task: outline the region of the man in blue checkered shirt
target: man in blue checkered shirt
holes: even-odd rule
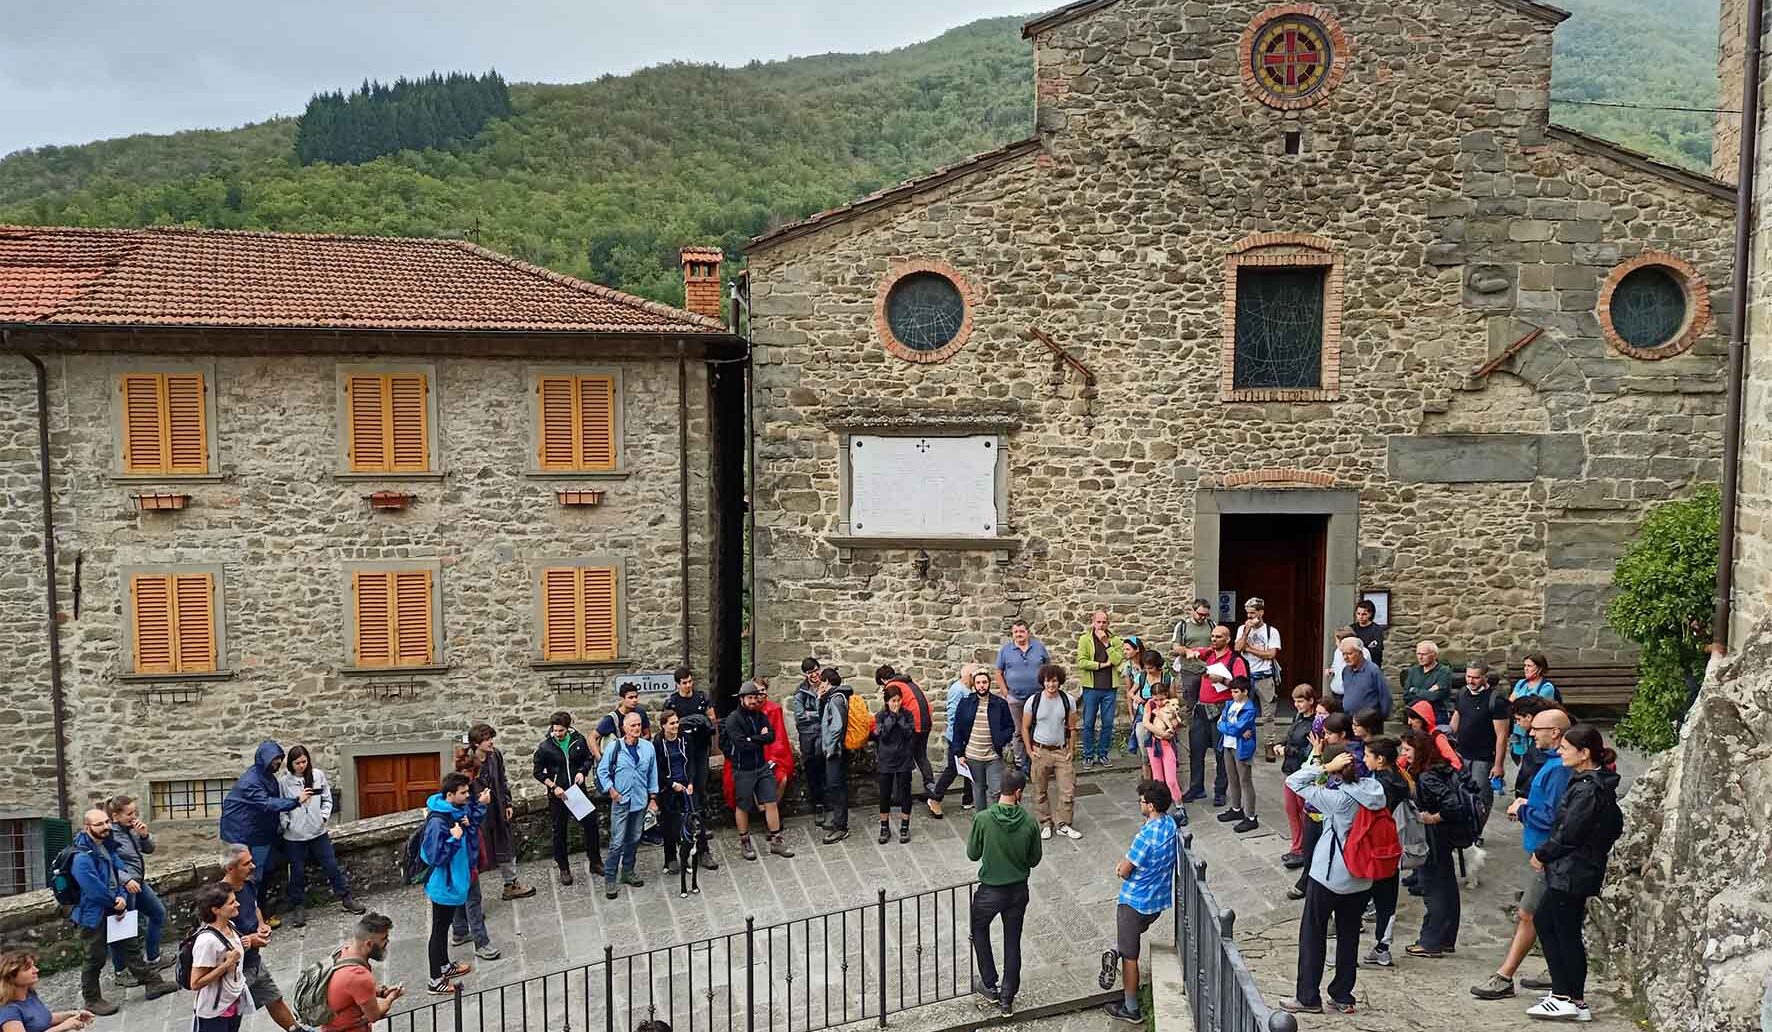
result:
[[[1140,942],[1142,935],[1173,902],[1173,882],[1179,850],[1179,829],[1169,813],[1174,800],[1166,783],[1148,779],[1139,785],[1140,810],[1146,821],[1133,840],[1126,858],[1117,864],[1117,873],[1123,880],[1116,911],[1116,948],[1104,951],[1098,983],[1104,991],[1112,987],[1117,966],[1123,979],[1123,1001],[1107,1004],[1104,1009],[1110,1017],[1140,1025],[1144,1022],[1138,998]]]

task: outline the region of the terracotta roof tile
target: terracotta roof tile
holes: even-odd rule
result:
[[[100,229],[0,226],[0,323],[56,325],[291,327],[406,330],[698,334],[725,333],[721,322],[543,269],[459,240],[295,234],[170,228]]]

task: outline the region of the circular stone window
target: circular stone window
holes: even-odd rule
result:
[[[971,327],[971,307],[965,282],[950,268],[935,262],[917,262],[900,267],[882,286],[876,307],[876,325],[889,351],[902,359],[923,363],[940,361],[954,354],[965,342]]]
[[[1250,23],[1243,36],[1243,77],[1247,88],[1262,103],[1281,110],[1300,109],[1320,102],[1340,83],[1349,49],[1346,36],[1328,12],[1313,4],[1290,4],[1269,8]]]
[[[1650,252],[1617,268],[1609,275],[1599,298],[1599,316],[1604,334],[1614,348],[1631,357],[1652,360],[1672,357],[1690,349],[1709,324],[1710,310],[1708,291],[1696,269],[1674,256]]]

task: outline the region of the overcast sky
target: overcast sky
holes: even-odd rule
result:
[[[498,69],[510,81],[576,82],[674,59],[729,64],[830,52],[886,49],[916,42],[978,18],[1042,10],[1060,0],[473,0],[0,0],[0,154],[47,144],[69,144],[136,133],[231,127],[280,114],[297,115],[313,92],[432,71]]]

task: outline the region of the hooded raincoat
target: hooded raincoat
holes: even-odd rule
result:
[[[252,766],[241,775],[222,803],[219,831],[221,841],[252,846],[271,846],[283,836],[281,815],[299,806],[296,799],[283,797],[277,775],[271,771],[272,764],[284,757],[284,750],[273,741],[266,740],[258,746]]]

